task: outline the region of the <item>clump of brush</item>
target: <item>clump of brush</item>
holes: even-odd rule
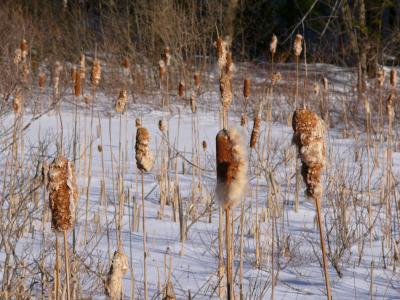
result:
[[[105,292],[107,296],[114,300],[121,299],[123,298],[123,277],[129,269],[128,258],[122,251],[119,250],[114,252],[114,256],[113,257],[111,266],[108,273],[104,284],[105,288]]]
[[[48,184],[50,207],[52,214],[52,227],[57,232],[68,231],[74,226],[75,220],[75,214],[78,198],[78,193],[75,172],[74,165],[70,162],[62,155],[58,155],[50,165],[48,175]]]

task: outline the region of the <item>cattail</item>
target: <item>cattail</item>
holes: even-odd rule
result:
[[[80,97],[81,93],[81,77],[79,73],[80,72],[76,72],[76,68],[75,67],[75,71],[74,88],[74,94],[76,97]]]
[[[154,158],[150,150],[149,145],[150,139],[150,135],[147,129],[143,127],[138,127],[137,129],[135,149],[136,153],[135,157],[136,159],[136,163],[139,170],[143,172],[147,172],[150,171],[153,166],[154,162]]]
[[[302,41],[303,39],[302,35],[298,34],[296,34],[296,35],[293,48],[294,52],[297,57],[301,55],[302,49]]]
[[[123,72],[123,73],[125,77],[128,77],[130,73],[130,66],[129,59],[126,57],[125,56],[122,62]]]
[[[378,83],[380,87],[383,87],[384,86],[385,76],[386,75],[384,70],[385,69],[381,68],[377,71],[376,78]]]
[[[202,144],[203,150],[206,151],[207,149],[207,143],[204,139],[202,142]]]
[[[218,61],[217,63],[221,72],[225,67],[227,62],[226,59],[227,58],[226,56],[229,45],[228,42],[225,41],[220,37],[219,36],[214,44],[217,50],[217,57]]]
[[[201,79],[200,74],[199,72],[195,72],[194,75],[194,82],[196,89],[199,89],[201,84]]]
[[[135,120],[135,124],[136,128],[142,127],[141,126],[142,124],[140,119],[138,118]]]
[[[329,86],[329,82],[327,78],[326,77],[322,77],[322,81],[323,87],[324,92],[327,93],[328,91]]]
[[[259,137],[261,124],[261,120],[258,114],[257,114],[254,119],[253,127],[250,140],[250,148],[255,148],[256,145]]]
[[[160,60],[159,63],[159,76],[161,81],[163,79],[165,74],[166,74],[166,66],[164,60]]]
[[[58,61],[56,61],[53,70],[53,77],[52,77],[54,89],[56,94],[58,94],[59,88],[59,84],[61,72],[63,68],[60,62]]]
[[[171,55],[170,54],[170,49],[169,47],[165,47],[164,50],[164,54],[163,52],[162,58],[165,64],[165,66],[170,66]]]
[[[159,130],[163,133],[165,133],[167,129],[167,124],[164,119],[160,119],[162,120],[159,120],[158,125]]]
[[[93,86],[98,86],[100,82],[101,78],[101,67],[100,62],[96,57],[93,62],[91,73],[91,82]]]
[[[28,44],[26,40],[24,39],[23,38],[20,44],[21,54],[21,58],[22,62],[25,62],[27,58],[28,54]]]
[[[179,97],[183,97],[184,96],[185,88],[185,83],[182,79],[179,83],[178,89],[178,93]]]
[[[99,153],[100,151],[100,154],[103,150],[103,148],[101,144],[100,143],[97,147]]]
[[[43,90],[45,86],[46,78],[46,77],[45,73],[41,71],[39,74],[38,79],[38,84],[40,89]]]
[[[220,83],[221,103],[224,108],[230,107],[229,106],[232,101],[233,96],[232,87],[232,79],[231,72],[223,72],[221,75],[220,79]]]
[[[390,94],[387,100],[387,109],[388,117],[390,121],[393,121],[395,115],[394,108],[394,98],[393,94]]]
[[[273,34],[271,39],[270,46],[270,51],[273,56],[276,53],[277,45],[278,40],[275,34]]]
[[[294,112],[293,117],[292,124],[294,132],[293,137],[293,142],[297,147],[300,158],[302,162],[301,172],[304,181],[307,187],[307,195],[315,199],[319,199],[322,195],[321,174],[324,167],[326,158],[325,131],[325,124],[323,120],[313,112],[305,109],[299,109]]]
[[[244,196],[247,183],[247,156],[245,147],[242,141],[242,137],[237,129],[222,129],[216,136],[217,183],[216,190],[216,195],[222,206],[226,209],[232,208],[239,203],[243,196]]]
[[[75,83],[77,75],[77,70],[76,66],[73,66],[71,70],[71,81]]]
[[[114,252],[112,263],[105,282],[105,291],[106,295],[113,299],[120,299],[123,291],[123,278],[125,274],[129,269],[128,258],[125,254],[119,250]]]
[[[197,108],[196,99],[196,94],[193,92],[192,91],[190,98],[190,104],[192,113],[195,113]]]
[[[51,164],[49,170],[49,179],[48,186],[50,203],[50,207],[52,214],[52,228],[58,232],[70,230],[74,226],[75,220],[75,214],[78,198],[78,193],[74,166],[62,155],[58,155]]]
[[[125,111],[127,102],[128,101],[127,96],[127,91],[125,90],[121,90],[119,94],[119,96],[116,103],[115,109],[117,113],[121,113]]]
[[[393,68],[390,72],[390,84],[393,89],[395,89],[397,85],[397,71],[394,69]]]
[[[81,54],[80,57],[80,69],[79,71],[81,79],[85,79],[86,75],[85,73],[86,73],[85,59],[85,55],[83,54]]]
[[[313,91],[316,96],[318,96],[320,92],[320,87],[318,83],[314,83],[313,86]]]
[[[247,98],[250,96],[250,80],[249,78],[245,78],[244,80],[244,84],[243,93],[244,97]]]
[[[13,63],[18,66],[21,63],[22,59],[22,52],[20,48],[17,48],[14,53]]]
[[[18,115],[21,113],[23,104],[23,100],[21,91],[17,90],[19,91],[17,91],[12,103],[12,106],[15,114]]]
[[[282,78],[281,74],[280,72],[277,72],[273,73],[271,81],[272,85],[276,85]]]

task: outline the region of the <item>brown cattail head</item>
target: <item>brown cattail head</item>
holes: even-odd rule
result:
[[[198,88],[199,90],[201,83],[201,79],[200,74],[199,72],[195,72],[194,75],[194,84],[197,90]]]
[[[221,205],[225,208],[232,208],[239,203],[243,196],[244,196],[247,183],[247,160],[246,149],[239,131],[235,129],[230,129],[228,130],[224,129],[219,131],[216,137],[216,152],[217,174],[217,178],[216,195]]]
[[[74,94],[76,97],[80,97],[81,95],[81,77],[79,73],[79,72],[76,71],[76,67],[75,69],[75,73],[74,86]]]
[[[254,119],[253,127],[250,140],[250,148],[255,148],[256,145],[260,134],[261,120],[260,116],[257,113]]]
[[[45,86],[46,78],[46,77],[45,73],[41,71],[39,74],[38,79],[38,84],[40,89],[43,90]]]
[[[98,86],[100,82],[101,78],[101,67],[100,62],[96,57],[93,62],[91,73],[91,82],[93,86]]]
[[[276,85],[282,78],[281,74],[280,72],[276,72],[272,74],[272,78],[271,81],[272,85]]]
[[[394,69],[393,68],[390,72],[390,84],[392,89],[395,89],[397,85],[397,71]]]
[[[392,122],[394,118],[395,114],[394,109],[394,95],[392,94],[390,94],[387,100],[387,108],[388,118],[390,122]]]
[[[138,117],[135,121],[135,125],[137,129],[138,128],[141,127],[142,123],[140,119]]]
[[[80,67],[79,71],[81,79],[85,79],[86,75],[85,73],[86,73],[85,59],[85,55],[83,54],[81,54],[80,57]]]
[[[250,96],[250,80],[249,78],[245,78],[244,80],[244,84],[243,93],[244,97],[247,98]]]
[[[381,68],[377,70],[376,77],[378,83],[380,87],[383,87],[384,86],[385,76],[386,75],[384,70],[385,69]]]
[[[22,62],[26,62],[26,61],[28,54],[28,44],[26,40],[24,39],[23,38],[20,44],[21,54],[21,56]]]
[[[158,123],[158,127],[161,132],[164,133],[166,132],[167,128],[167,124],[164,119],[160,119]]]
[[[224,72],[221,74],[220,81],[221,103],[224,108],[228,108],[230,104],[232,101],[233,96],[232,87],[232,79],[231,72]]]
[[[119,96],[116,103],[115,109],[117,113],[121,113],[125,111],[127,102],[128,100],[127,95],[127,91],[125,90],[121,90],[119,94]]]
[[[54,65],[53,71],[52,78],[54,89],[56,94],[58,94],[59,88],[59,84],[60,80],[61,72],[63,68],[60,62],[58,61],[56,61]]]
[[[293,138],[293,142],[296,146],[302,163],[301,173],[304,181],[307,186],[307,195],[315,199],[319,199],[322,195],[321,174],[325,165],[326,155],[326,149],[325,140],[326,130],[324,121],[318,116],[315,113],[305,109],[297,109],[293,115],[292,126],[294,131]]]
[[[181,99],[184,95],[185,91],[185,83],[182,79],[179,83],[178,90],[178,94],[180,98],[181,96]]]
[[[124,57],[122,61],[122,67],[126,69],[129,69],[130,65],[129,60],[127,57]]]
[[[58,232],[70,230],[74,226],[75,220],[75,214],[78,197],[78,193],[74,167],[63,155],[58,155],[50,165],[48,176],[48,186],[50,203],[50,207],[52,214],[52,226],[54,230]]]
[[[327,78],[326,77],[322,77],[322,82],[324,93],[327,93],[329,88],[329,82]]]
[[[204,139],[202,142],[202,144],[203,150],[206,151],[207,149],[207,143]]]
[[[214,44],[214,45],[216,48],[219,70],[220,68],[220,73],[226,67],[227,59],[226,55],[228,50],[229,44],[229,43],[225,41],[220,37],[219,36]]]
[[[139,170],[143,172],[147,172],[151,170],[153,166],[154,162],[154,158],[150,150],[149,144],[150,142],[150,135],[147,129],[143,127],[137,127],[136,142],[135,149],[136,153],[135,157],[136,159],[136,163]]]
[[[159,63],[159,76],[161,81],[163,79],[165,74],[166,74],[166,66],[164,60],[160,60]]]
[[[100,154],[103,150],[103,147],[100,143],[97,147],[99,153],[100,151]]]
[[[165,47],[163,53],[162,58],[164,62],[166,67],[170,66],[170,62],[171,58],[170,49],[169,47]]]
[[[276,53],[277,45],[278,40],[275,34],[273,34],[271,39],[270,46],[270,51],[273,56]]]
[[[114,254],[111,266],[104,284],[105,286],[105,291],[106,295],[112,299],[120,299],[121,295],[123,291],[123,278],[125,274],[129,269],[128,257],[120,250],[114,252]]]
[[[13,109],[15,114],[18,115],[21,113],[23,105],[23,99],[22,94],[20,90],[17,90],[16,94],[13,100],[12,105]]]
[[[302,35],[298,34],[296,34],[296,35],[293,48],[294,52],[297,57],[301,55],[302,49],[302,43],[303,39]]]
[[[197,108],[196,98],[196,94],[193,92],[192,91],[190,98],[190,105],[192,113],[195,113]]]

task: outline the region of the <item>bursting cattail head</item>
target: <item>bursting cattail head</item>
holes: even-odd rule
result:
[[[75,214],[78,198],[78,193],[74,166],[62,155],[58,155],[51,164],[48,173],[48,184],[50,207],[52,214],[52,228],[58,232],[70,230],[74,226],[75,220]]]
[[[147,172],[151,170],[153,166],[154,162],[154,158],[152,154],[149,146],[150,140],[150,135],[147,129],[143,127],[138,127],[137,129],[135,149],[136,153],[135,157],[136,159],[136,163],[139,170],[143,172]]]
[[[244,196],[247,183],[247,157],[246,150],[241,135],[237,129],[222,129],[216,136],[217,183],[215,192],[220,203],[225,209],[232,208],[239,203],[243,196]]]
[[[20,90],[17,90],[17,91],[13,100],[12,104],[13,110],[16,115],[19,115],[21,113],[23,105],[23,101],[22,94]]]
[[[230,44],[226,41],[225,41],[220,37],[219,36],[214,44],[214,45],[216,48],[218,62],[217,62],[221,73],[226,66],[227,60],[226,61],[227,57],[226,56],[229,45]]]
[[[386,75],[384,70],[385,69],[381,68],[377,70],[376,78],[378,83],[380,87],[383,87],[384,86],[385,76]]]
[[[76,71],[76,67],[75,69],[75,73],[74,76],[75,74],[74,85],[74,94],[76,97],[80,97],[81,95],[81,77],[79,73],[79,72]]]
[[[325,165],[326,155],[326,149],[325,140],[326,130],[324,121],[317,115],[315,113],[305,109],[297,109],[293,115],[292,126],[294,131],[293,138],[293,142],[296,146],[302,163],[301,172],[303,179],[307,187],[307,195],[315,199],[319,199],[322,195],[321,175]]]
[[[80,67],[79,71],[81,79],[85,79],[86,75],[85,73],[86,73],[85,59],[85,55],[83,54],[81,54],[80,57]]]
[[[395,89],[397,85],[397,71],[394,69],[393,68],[390,72],[390,84],[393,90],[394,89]]]
[[[161,132],[164,133],[166,132],[167,128],[167,124],[164,119],[160,119],[158,123],[158,127]]]
[[[224,108],[230,107],[229,106],[232,101],[233,96],[232,87],[232,79],[231,72],[223,72],[221,75],[220,79],[220,83],[221,103]]]
[[[298,34],[296,34],[296,35],[293,48],[294,52],[297,57],[301,55],[302,49],[302,43],[303,39],[302,35]]]
[[[253,127],[250,140],[250,148],[255,148],[256,145],[260,134],[261,120],[260,116],[257,113],[254,119]]]
[[[181,99],[184,95],[185,91],[185,83],[182,79],[179,83],[178,90],[178,94],[180,98],[181,96]]]
[[[160,60],[159,63],[159,76],[161,81],[163,79],[165,74],[166,74],[166,66],[164,60]]]
[[[41,71],[39,74],[38,79],[38,84],[40,89],[43,90],[45,86],[46,78],[46,77],[45,73]]]
[[[199,72],[195,72],[194,75],[194,84],[197,90],[198,88],[199,90],[201,83],[201,79],[200,74]]]
[[[117,113],[121,113],[125,111],[127,102],[128,100],[127,95],[127,91],[125,90],[121,90],[119,94],[119,96],[116,103],[115,109]]]
[[[275,34],[273,34],[271,39],[270,46],[270,51],[273,56],[276,53],[277,45],[278,40]]]
[[[243,93],[244,97],[247,98],[250,96],[250,80],[249,78],[245,78],[244,80],[244,84]]]
[[[91,73],[91,82],[93,86],[98,86],[100,82],[101,78],[101,67],[100,62],[96,57],[93,62]]]
[[[119,250],[114,252],[114,254],[111,266],[104,284],[105,286],[105,291],[106,295],[112,299],[120,299],[121,295],[123,291],[123,278],[125,274],[129,269],[128,258],[123,252]]]
[[[190,105],[192,113],[195,113],[197,108],[196,98],[196,94],[193,92],[191,92],[190,101]]]
[[[282,76],[280,72],[276,72],[272,74],[272,76],[271,81],[272,85],[276,85],[282,78]]]

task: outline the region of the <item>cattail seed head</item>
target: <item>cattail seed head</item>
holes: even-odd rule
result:
[[[261,120],[260,116],[257,114],[254,119],[253,127],[250,140],[250,148],[255,148],[256,145],[260,134]]]
[[[395,114],[394,109],[394,95],[392,94],[390,94],[387,100],[387,108],[388,118],[390,122],[392,122],[394,118]]]
[[[206,151],[207,149],[207,143],[204,139],[202,142],[202,144],[203,150]]]
[[[385,69],[381,68],[377,70],[376,78],[378,83],[380,87],[383,87],[384,86],[385,76],[386,75],[384,70]]]
[[[232,101],[233,96],[232,87],[232,81],[231,72],[224,72],[221,74],[220,83],[221,103],[224,108],[228,108],[230,104]]]
[[[158,127],[161,132],[164,133],[166,132],[167,128],[167,124],[164,119],[160,119],[158,123]]]
[[[23,101],[22,94],[20,90],[17,91],[12,103],[12,106],[15,114],[18,115],[21,113],[23,105]]]
[[[190,98],[190,105],[192,113],[195,113],[197,108],[196,98],[196,94],[193,92],[192,91]]]
[[[41,71],[39,74],[38,79],[38,84],[40,89],[43,90],[45,86],[46,78],[46,77],[45,73]]]
[[[135,149],[136,153],[135,157],[136,159],[136,163],[139,170],[143,172],[147,172],[151,170],[153,166],[154,162],[154,158],[150,150],[149,144],[150,142],[150,135],[147,129],[143,127],[138,127],[137,129]]]
[[[179,83],[178,89],[178,93],[179,97],[183,97],[184,96],[185,88],[185,83],[182,79]]]
[[[394,69],[392,69],[390,73],[390,84],[393,90],[394,89],[395,89],[397,85],[397,71]]]
[[[241,135],[237,129],[230,129],[228,130],[224,129],[219,131],[216,137],[217,182],[216,195],[221,205],[225,208],[232,208],[239,203],[243,196],[244,196],[247,183],[247,159],[246,150]]]
[[[201,79],[200,74],[199,72],[195,72],[194,75],[194,84],[197,90],[198,88],[199,90],[201,83]]]
[[[123,278],[125,274],[129,269],[128,258],[121,250],[117,250],[119,251],[115,251],[110,269],[107,275],[107,279],[105,281],[105,291],[106,295],[113,299],[120,299],[121,295],[123,291]]]
[[[240,124],[243,128],[244,127],[247,125],[248,121],[247,114],[242,114],[241,116],[241,120]]]
[[[28,54],[28,44],[26,40],[24,39],[23,38],[20,44],[21,54],[21,56],[22,62],[26,62],[26,61]]]
[[[91,82],[93,86],[98,86],[100,82],[101,78],[101,67],[100,62],[96,57],[93,62],[91,73]]]
[[[227,57],[226,56],[229,45],[229,44],[220,37],[219,36],[214,44],[214,45],[216,48],[218,62],[217,63],[221,73],[226,66],[227,61],[226,60]]]
[[[80,72],[76,72],[76,68],[75,67],[75,71],[74,88],[74,94],[76,97],[80,97],[81,95],[81,77],[79,73]]]
[[[164,62],[166,67],[170,66],[170,62],[171,58],[170,49],[169,47],[165,47],[164,50],[162,57],[162,58]]]
[[[243,93],[244,97],[247,98],[250,96],[250,80],[249,78],[245,78],[244,80],[244,84]]]
[[[161,81],[163,79],[165,74],[166,74],[166,66],[164,60],[160,60],[159,63],[159,76]]]
[[[296,34],[296,35],[293,48],[294,52],[297,57],[301,55],[302,49],[302,43],[303,39],[302,35],[298,34]]]
[[[317,114],[305,109],[297,109],[293,115],[292,126],[294,131],[293,138],[293,142],[297,147],[298,153],[302,162],[301,173],[306,184],[307,188],[307,195],[315,199],[319,199],[322,195],[321,175],[325,164],[326,156],[326,149],[325,140],[326,130],[324,121]]]
[[[79,71],[81,79],[85,79],[86,75],[85,73],[86,73],[85,59],[85,55],[83,54],[81,54],[80,57],[80,69]]]
[[[318,83],[314,83],[313,85],[313,89],[314,95],[318,96],[320,92],[320,87]]]
[[[273,34],[271,39],[270,46],[270,51],[273,56],[276,53],[277,45],[278,40],[275,34]]]
[[[63,68],[60,62],[58,61],[56,61],[54,65],[52,77],[53,84],[55,93],[58,94],[59,88],[59,84],[60,80],[61,72],[63,69]]]
[[[100,143],[97,147],[99,153],[100,151],[100,154],[103,150],[103,148],[101,144]]]
[[[115,109],[117,113],[121,113],[125,111],[127,102],[128,100],[127,95],[127,91],[125,90],[121,90],[119,94],[119,96],[116,103]]]
[[[74,166],[62,155],[58,155],[51,164],[49,170],[48,189],[49,191],[50,207],[52,214],[52,226],[54,230],[58,232],[70,230],[74,226],[75,220],[75,214],[78,198],[78,194]]]

